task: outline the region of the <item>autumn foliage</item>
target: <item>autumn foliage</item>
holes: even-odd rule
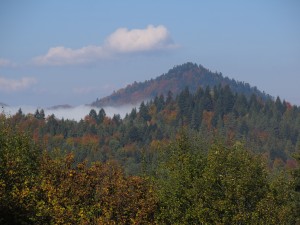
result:
[[[176,97],[170,92],[165,96],[161,95],[148,102],[141,102],[139,109],[135,108],[122,119],[118,114],[108,118],[103,109],[91,111],[83,120],[77,121],[58,119],[53,115],[45,117],[43,110],[25,116],[20,109],[15,115],[9,116],[0,115],[0,224],[295,224],[299,223],[299,192],[300,108],[277,98],[275,101],[254,95],[234,94],[228,86],[219,86],[212,88],[199,88],[195,93],[186,88]],[[191,73],[186,73],[184,77],[192,80]]]

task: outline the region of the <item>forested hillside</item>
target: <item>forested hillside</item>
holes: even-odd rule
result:
[[[159,143],[167,143],[175,138],[179,130],[187,129],[200,134],[208,140],[212,140],[217,136],[229,142],[240,141],[253,152],[263,154],[267,157],[271,166],[288,165],[293,163],[291,155],[295,152],[300,150],[300,108],[282,100],[278,97],[274,102],[270,99],[264,101],[258,96],[253,94],[250,98],[243,94],[235,94],[228,86],[222,87],[221,85],[212,89],[208,87],[204,89],[200,88],[192,94],[187,87],[176,97],[170,92],[165,96],[161,95],[156,97],[151,101],[147,103],[142,102],[138,109],[134,109],[122,120],[118,114],[111,118],[107,117],[103,108],[98,111],[92,109],[85,119],[78,122],[74,121],[56,119],[54,115],[45,118],[43,110],[37,110],[35,115],[25,115],[20,111],[9,119],[11,123],[23,130],[31,133],[36,141],[41,141],[48,149],[61,148],[68,152],[73,152],[78,161],[86,159],[93,161],[106,161],[110,159],[118,160],[131,173],[136,174],[142,159],[143,152],[147,153]]]
[[[300,130],[300,108],[278,98],[274,101],[256,94],[248,95],[231,90],[229,85],[220,85],[212,87],[198,87],[197,91],[192,91],[187,87],[176,96],[170,91],[165,95],[160,95],[148,102],[142,102],[138,109],[134,109],[122,119],[118,114],[108,118],[104,110],[92,110],[82,121],[59,120],[53,115],[46,118],[43,110],[38,110],[33,114],[23,115],[21,108],[18,113],[9,117],[1,115],[0,158],[0,212],[4,212],[0,218],[2,224],[103,224],[296,224],[299,213],[300,191],[299,174]]]
[[[239,82],[224,76],[220,73],[212,72],[200,65],[190,63],[186,63],[175,67],[159,77],[143,82],[135,82],[129,85],[125,88],[121,89],[106,97],[92,103],[92,106],[100,107],[109,106],[119,106],[125,104],[135,104],[153,99],[161,94],[166,95],[170,91],[175,95],[179,94],[186,87],[188,87],[191,93],[195,93],[199,87],[205,88],[208,86],[212,88],[219,85],[224,86],[228,85],[234,93],[241,93],[249,97],[253,94],[255,94],[263,99],[268,99],[270,96],[260,91],[256,87],[252,87],[247,83]]]

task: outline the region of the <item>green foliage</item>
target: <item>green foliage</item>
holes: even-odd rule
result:
[[[40,110],[40,111],[37,109],[34,115],[34,117],[40,120],[44,120],[45,118],[45,114],[43,109]],[[22,111],[17,112],[20,114],[22,114]]]
[[[157,193],[159,201],[158,208],[156,214],[157,224],[196,224],[198,220],[196,213],[197,209],[197,204],[200,198],[199,187],[201,174],[204,168],[205,162],[204,154],[205,150],[205,143],[202,141],[196,142],[196,139],[188,138],[187,134],[183,133],[174,144],[172,143],[164,149],[161,156],[161,162],[158,167],[156,181],[155,185],[158,187]]]
[[[253,212],[255,211],[257,203],[262,199],[266,192],[266,173],[261,163],[247,152],[238,144],[229,148],[219,145],[212,146],[207,157],[207,164],[203,172],[204,193],[203,194],[203,204],[200,211],[199,216],[201,220],[206,222],[215,221],[216,223],[231,224],[235,224],[244,223],[250,220]]]
[[[245,150],[239,142],[227,148],[224,144],[216,143],[211,146],[207,155],[203,154],[206,152],[202,145],[192,146],[186,136],[182,136],[177,143],[169,146],[172,152],[168,152],[169,157],[164,160],[160,165],[159,174],[157,178],[158,194],[159,203],[156,217],[158,224],[278,224],[293,224],[295,215],[292,209],[292,202],[291,187],[287,179],[277,177],[271,180],[264,164],[260,158]]]
[[[281,172],[275,176],[270,178],[268,182],[268,191],[260,201],[257,206],[256,210],[251,221],[254,225],[262,222],[263,220],[265,224],[283,224],[287,225],[292,224],[298,224],[296,221],[297,213],[294,207],[294,197],[291,179],[290,180],[289,175],[285,172]]]

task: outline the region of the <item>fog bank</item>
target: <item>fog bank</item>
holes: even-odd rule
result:
[[[59,108],[55,109],[51,108],[45,108],[30,106],[2,106],[1,112],[7,114],[5,115],[11,116],[16,114],[20,108],[24,114],[30,114],[28,113],[34,114],[38,108],[40,110],[42,109],[44,110],[46,119],[50,115],[54,114],[56,118],[61,119],[65,119],[74,120],[78,121],[85,118],[86,115],[88,115],[91,109],[95,109],[97,113],[99,112],[100,108],[88,106],[86,105],[82,105],[73,107],[65,108]],[[119,114],[123,119],[125,117],[126,113],[130,113],[132,109],[137,106],[131,105],[123,105],[125,106],[115,107],[102,107],[105,111],[107,116],[111,117],[115,114]]]

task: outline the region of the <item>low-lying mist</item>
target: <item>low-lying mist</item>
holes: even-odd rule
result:
[[[95,109],[97,113],[99,112],[100,108],[88,106],[86,105],[79,105],[81,106],[69,107],[62,108],[64,107],[62,107],[54,109],[52,108],[45,108],[30,106],[2,106],[1,112],[9,116],[15,115],[21,107],[22,112],[25,114],[30,114],[28,113],[34,114],[38,108],[38,110],[44,109],[46,119],[50,115],[54,114],[56,118],[61,119],[66,119],[78,121],[85,118],[89,113],[91,109]],[[107,116],[112,117],[114,116],[112,115],[118,114],[123,118],[125,117],[126,113],[130,113],[133,108],[137,106],[133,105],[122,105],[124,106],[116,107],[103,107]]]

